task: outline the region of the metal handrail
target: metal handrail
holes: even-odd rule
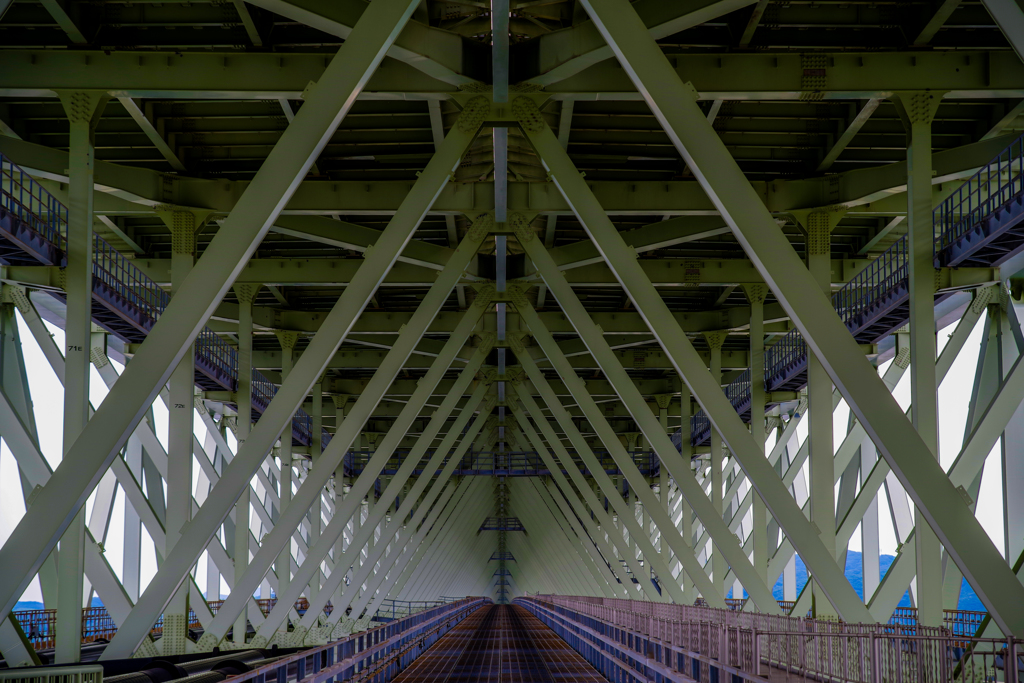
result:
[[[0,153],[0,205],[59,249],[64,251],[66,242],[68,219],[68,209],[28,174]]]
[[[66,253],[68,224],[68,209],[28,174],[0,154],[0,205],[60,250]],[[165,310],[171,297],[147,275],[98,234],[93,234],[93,280],[150,320],[149,329]],[[237,382],[238,372],[238,352],[208,327],[204,327],[197,336],[194,345],[196,361]],[[252,370],[252,398],[262,412],[270,403],[278,388],[258,371]],[[312,418],[300,407],[293,416],[293,431],[303,443],[311,443]],[[323,429],[322,434],[324,447],[330,442],[330,435]]]
[[[832,296],[832,303],[841,320],[849,326],[854,319],[894,289],[902,285],[909,278],[909,238],[904,234],[880,256],[870,263]]]
[[[941,203],[933,212],[934,239],[933,248],[934,255],[951,246],[971,229],[1009,201],[1024,195],[1024,133],[1009,144]],[[870,263],[832,296],[832,304],[840,318],[848,327],[855,329],[860,315],[909,280],[909,238],[905,235],[898,239],[881,255]],[[765,352],[765,381],[806,361],[807,349],[799,330],[793,329]],[[745,387],[741,376],[725,389],[735,408],[749,397],[749,381]],[[691,434],[700,439],[711,428],[707,416],[701,411],[692,417]]]
[[[141,311],[155,322],[166,308],[170,300],[170,296],[152,280],[99,235],[94,233],[93,238],[93,277],[115,293],[130,305]]]
[[[1010,200],[1024,193],[1024,133],[1012,142],[942,202],[933,212],[933,223],[936,227],[935,254],[951,246],[961,237]],[[1001,182],[1005,175],[1007,181]]]

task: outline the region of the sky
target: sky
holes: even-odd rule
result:
[[[953,462],[962,444],[975,371],[985,324],[983,315],[939,389],[940,459],[945,468]],[[18,313],[19,328],[27,368],[41,450],[52,467],[56,467],[61,458],[63,388]],[[978,508],[978,518],[998,548],[1003,551],[1002,485],[998,442],[986,465]],[[5,443],[0,446],[0,546],[5,541],[25,511],[15,462]],[[123,566],[122,544],[123,540],[124,496],[118,494],[105,546],[107,559],[116,573],[121,574]],[[880,492],[880,550],[882,554],[895,554],[897,544],[883,488]],[[143,527],[142,575],[141,586],[143,590],[156,572],[156,558],[152,541]],[[159,399],[154,406],[157,436],[166,447],[168,423],[167,410]],[[99,406],[108,390],[96,370],[92,367],[90,389],[93,406]],[[845,433],[849,411],[843,401],[834,415],[837,449]],[[905,409],[910,404],[910,374],[908,369],[893,394]],[[34,580],[23,596],[22,601],[42,601],[38,580]],[[200,590],[206,589],[206,562],[201,559],[196,577]],[[46,323],[59,348],[63,348],[63,330]],[[952,330],[951,326],[938,334],[940,351]],[[202,444],[205,439],[205,429],[196,415],[197,433]],[[854,534],[850,549],[860,551],[860,531]],[[801,439],[806,438],[806,419],[797,431]],[[193,469],[196,477],[199,469],[197,465]]]

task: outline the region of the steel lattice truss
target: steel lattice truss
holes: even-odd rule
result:
[[[1024,438],[1021,301],[1024,260],[1024,15],[1015,2],[783,3],[777,0],[371,1],[148,2],[0,0],[0,390],[0,434],[20,472],[23,497],[0,556],[0,651],[10,666],[38,661],[26,643],[55,648],[55,662],[78,661],[82,642],[109,638],[102,659],[246,647],[319,645],[459,595],[487,595],[502,602],[533,593],[740,607],[767,613],[886,623],[913,581],[916,611],[899,613],[924,627],[977,622],[956,611],[964,577],[988,609],[987,632],[1024,635],[1024,590],[1014,573],[1024,552]],[[985,328],[961,452],[939,454],[937,390],[977,325]],[[994,544],[975,517],[985,467],[1002,469],[1003,539]],[[64,385],[64,406],[33,407],[27,334]],[[53,470],[38,445],[52,411],[63,411],[64,460]],[[879,519],[890,518],[900,547],[888,573],[879,571]],[[863,598],[845,578],[846,555],[857,534],[863,551]],[[118,500],[124,508],[122,564],[104,555]],[[140,581],[141,528],[152,540],[160,565],[147,587]],[[11,612],[37,576],[47,610]],[[93,367],[110,392],[94,412],[88,396]],[[906,413],[891,394],[905,374],[913,389]],[[814,577],[796,593],[796,556]],[[158,427],[151,406],[168,409],[169,427]],[[834,411],[851,411],[846,429],[833,428]],[[934,332],[953,330],[939,353]],[[65,330],[61,349],[46,322]],[[95,595],[104,607],[80,610]],[[771,592],[782,576],[784,601]]]

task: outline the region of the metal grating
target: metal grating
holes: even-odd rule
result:
[[[468,682],[500,681],[504,683],[541,683],[558,681],[562,683],[602,683],[606,680],[558,636],[524,608],[513,605],[491,605],[483,607],[465,620],[409,666],[404,672],[394,679],[395,683],[424,683],[437,681]]]

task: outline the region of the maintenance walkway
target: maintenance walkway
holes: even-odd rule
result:
[[[603,683],[606,679],[550,629],[521,606],[492,604],[481,607],[419,657],[403,672],[393,679],[394,683],[423,683],[441,681],[452,683],[480,683],[492,681],[506,683]]]

